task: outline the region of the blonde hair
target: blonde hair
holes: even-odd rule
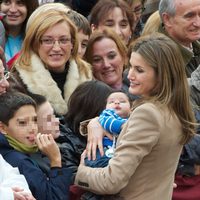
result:
[[[185,144],[190,139],[194,136],[195,130],[195,120],[194,115],[190,101],[190,96],[188,84],[182,56],[180,51],[178,47],[175,42],[168,37],[162,34],[155,33],[150,35],[144,36],[136,40],[130,47],[129,56],[133,52],[139,53],[150,66],[154,69],[157,76],[158,83],[157,84],[151,93],[149,100],[156,101],[163,105],[167,106],[171,112],[175,114],[178,118],[182,126],[183,134],[182,138],[181,143]]]
[[[30,66],[30,62],[31,54],[32,51],[38,54],[38,49],[40,44],[41,38],[46,31],[50,28],[59,23],[66,22],[70,28],[70,32],[72,44],[73,48],[71,52],[71,58],[75,59],[76,61],[78,53],[78,48],[77,31],[75,26],[74,25],[64,12],[59,11],[50,9],[52,10],[48,10],[41,12],[39,12],[36,16],[35,14],[35,18],[32,18],[31,26],[27,26],[26,33],[19,58],[17,64],[22,68],[27,68]]]
[[[155,11],[154,13],[150,15],[150,16],[146,22],[145,24],[141,35],[145,35],[150,34],[156,32],[158,32],[159,27],[161,24],[161,17],[160,19],[159,11]]]
[[[52,9],[55,10],[63,12],[67,14],[67,13],[70,9],[70,8],[62,3],[46,3],[44,4],[43,4],[40,6],[32,13],[27,22],[26,29],[26,31],[28,27],[32,24],[33,20],[35,20],[38,15],[42,13]]]

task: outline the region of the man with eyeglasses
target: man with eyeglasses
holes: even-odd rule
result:
[[[2,60],[0,60],[0,95],[6,92],[6,91],[9,86],[9,82],[7,80],[9,77],[10,72],[4,70],[6,69],[4,68]]]

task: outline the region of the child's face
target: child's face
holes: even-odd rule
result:
[[[37,111],[38,121],[38,131],[43,134],[52,134],[53,138],[55,139],[60,135],[59,126],[59,119],[55,117],[52,106],[51,106],[49,102],[48,101],[39,106],[39,107]]]
[[[82,30],[81,30],[79,31],[78,32],[78,39],[79,43],[78,54],[82,59],[84,55],[88,44],[89,36],[85,34],[84,34]]]
[[[123,118],[127,118],[130,115],[131,109],[130,103],[128,98],[125,93],[119,92],[115,92],[113,93],[109,96],[107,100],[106,109],[114,109],[119,116]]]
[[[31,146],[35,144],[35,139],[38,132],[37,121],[37,117],[36,112],[34,107],[30,105],[25,105],[18,109],[14,116],[14,117],[9,120],[8,125],[3,124],[2,129],[3,129],[2,133],[7,134],[20,142],[24,144],[29,145]]]

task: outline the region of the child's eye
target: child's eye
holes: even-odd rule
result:
[[[28,123],[24,120],[18,120],[18,125],[20,126],[24,126]]]
[[[37,122],[37,116],[35,116],[34,118],[33,116],[33,120],[36,124]]]
[[[86,43],[82,43],[81,46],[83,48],[87,48],[88,44]]]

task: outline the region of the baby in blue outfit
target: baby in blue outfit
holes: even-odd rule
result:
[[[129,98],[125,93],[121,92],[112,92],[108,97],[106,105],[106,109],[101,113],[99,117],[99,121],[102,127],[113,136],[113,140],[111,140],[107,137],[106,136],[103,138],[104,156],[99,155],[101,154],[97,150],[96,160],[90,160],[90,161],[86,159],[85,162],[86,166],[95,167],[103,167],[107,166],[109,161],[111,157],[113,157],[116,141],[116,139],[121,131],[122,128],[125,122],[127,121],[131,111],[131,103]]]

